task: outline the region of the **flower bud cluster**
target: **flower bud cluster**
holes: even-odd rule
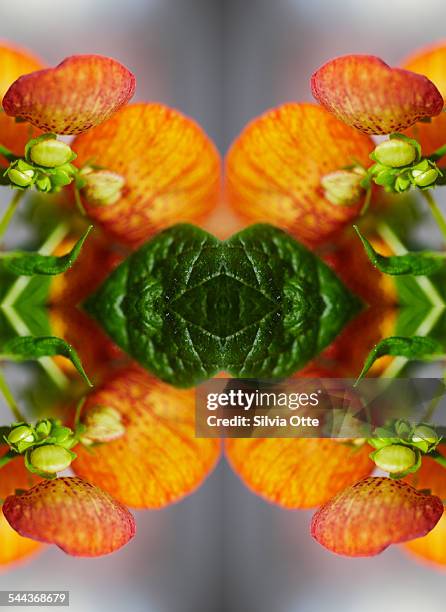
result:
[[[60,191],[63,187],[70,184],[78,172],[77,168],[70,163],[77,157],[69,145],[56,139],[55,134],[43,134],[37,138],[30,140],[25,147],[25,157],[14,159],[4,173],[13,188],[23,190],[33,187],[38,191],[46,193],[52,193]]]
[[[396,193],[404,192],[413,187],[424,189],[433,188],[442,174],[436,163],[428,158],[422,158],[420,146],[417,141],[401,134],[392,134],[390,139],[379,144],[370,156],[376,163],[368,171],[376,184],[383,186],[387,192]]]
[[[414,426],[404,419],[400,419],[384,427],[375,429],[375,436],[367,441],[376,449],[370,456],[378,468],[388,472],[391,477],[400,478],[418,470],[421,465],[421,455],[434,451],[442,439],[431,425],[422,423]]]
[[[25,456],[25,463],[28,469],[32,472],[48,478],[53,476],[69,467],[72,461],[77,456],[70,450],[78,441],[76,434],[69,428],[61,425],[60,421],[53,419],[43,419],[35,424],[21,423],[13,424],[5,440],[12,451]]]

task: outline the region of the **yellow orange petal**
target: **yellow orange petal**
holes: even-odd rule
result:
[[[443,515],[443,503],[438,497],[420,492],[404,482],[380,477],[369,477],[345,489],[318,510],[313,517],[311,528],[311,534],[318,542],[329,550],[338,554],[349,556],[370,556],[378,554],[392,544],[403,542],[424,535],[433,529]]]
[[[129,511],[107,493],[96,487],[75,477],[43,481],[24,493],[8,497],[3,504],[3,513],[10,525],[20,534],[47,543],[55,544],[70,555],[94,557],[111,553],[125,545],[135,534],[135,522]]]
[[[121,370],[109,378],[103,385],[88,396],[83,409],[84,414],[98,405],[112,407],[120,413],[126,432],[124,436],[107,444],[93,447],[89,452],[79,446],[75,448],[79,457],[72,464],[75,473],[109,492],[120,501],[134,508],[155,508],[162,507],[179,500],[197,488],[211,471],[220,455],[220,441],[213,439],[195,438],[195,412],[194,391],[176,389],[155,379],[139,368],[133,367]]]
[[[445,513],[432,531],[425,536],[411,541],[405,544],[404,548],[419,559],[435,564],[446,567],[446,517]],[[423,457],[422,465],[419,471],[407,477],[406,481],[413,486],[423,489],[429,489],[433,494],[437,495],[444,500],[446,499],[446,469],[428,457]],[[440,446],[439,450],[444,452],[444,446]]]
[[[289,439],[229,439],[225,440],[225,451],[230,464],[236,473],[249,488],[269,501],[287,508],[312,508],[324,503],[341,490],[371,473],[374,467],[369,457],[370,447],[355,448],[331,439],[305,439],[301,438]]]
[[[352,164],[370,165],[369,155],[375,147],[370,138],[345,125],[324,109],[314,104],[286,104],[270,111],[250,123],[233,143],[226,160],[226,194],[229,202],[248,222],[269,222],[291,232],[295,237],[311,246],[325,242],[338,233],[357,216],[363,202],[353,206],[337,206],[328,201],[324,196],[321,179],[326,174]]]
[[[27,559],[43,549],[42,544],[21,536],[11,528],[0,510],[0,572],[7,569],[12,565],[19,561]],[[0,498],[4,499],[8,496],[14,493],[16,489],[27,489],[37,483],[41,479],[30,473],[25,467],[23,458],[19,457],[2,467],[0,471]],[[8,449],[6,445],[0,445],[0,456],[4,455]]]
[[[28,51],[23,49],[17,48],[9,43],[0,41],[0,103],[9,87],[16,79],[23,75],[39,69],[43,67],[42,62]],[[4,146],[17,155],[22,155],[27,141],[38,133],[28,124],[16,123],[14,119],[8,116],[0,109],[0,144]],[[5,160],[0,156],[0,166],[7,165]]]
[[[411,126],[421,119],[438,115],[443,107],[443,98],[433,83],[426,77],[404,69],[390,67],[378,57],[367,55],[348,55],[330,60],[314,73],[311,80],[312,93],[320,103],[342,121],[366,134],[387,134],[400,131]]]
[[[446,98],[446,41],[444,41],[422,49],[416,52],[403,63],[403,67],[416,73],[424,75],[430,79],[437,87],[443,97]],[[427,155],[431,154],[438,148],[446,143],[446,114],[443,113],[437,117],[432,118],[431,123],[418,123],[407,131],[408,135],[417,139],[421,144],[423,153]]]
[[[161,104],[138,103],[127,106],[108,121],[75,139],[72,146],[78,156],[76,163],[80,165],[91,162],[121,175],[125,180],[123,195],[116,203],[105,206],[93,205],[84,200],[84,205],[89,216],[117,241],[133,247],[138,246],[158,231],[176,222],[187,221],[197,223],[214,207],[219,197],[220,185],[220,163],[219,156],[213,144],[197,124],[176,111]]]
[[[127,68],[114,59],[97,55],[76,55],[65,59],[56,67],[37,71],[19,78],[10,86],[3,99],[3,107],[7,115],[20,118],[45,131],[60,134],[79,134],[104,121],[130,100],[135,91],[135,77]]]

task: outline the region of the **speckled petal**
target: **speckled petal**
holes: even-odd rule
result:
[[[156,508],[165,506],[179,500],[197,488],[211,471],[220,455],[220,440],[195,438],[195,395],[193,390],[179,390],[158,381],[139,368],[133,367],[121,370],[109,378],[103,385],[88,396],[83,409],[83,415],[98,405],[115,408],[121,415],[126,431],[124,436],[105,445],[94,447],[88,451],[76,446],[78,457],[72,464],[75,473],[109,492],[123,503],[135,508]]]
[[[42,62],[31,54],[29,51],[15,47],[9,43],[0,41],[0,103],[10,85],[19,77],[23,75],[39,69],[43,67]],[[16,123],[14,119],[8,116],[0,110],[0,143],[17,155],[23,155],[25,144],[31,137],[37,135],[38,131],[33,129],[29,124]],[[7,166],[6,162],[0,155],[0,166]]]
[[[342,167],[357,163],[367,166],[371,164],[369,157],[374,148],[371,138],[344,124],[324,109],[314,104],[286,104],[270,111],[250,123],[233,143],[226,160],[226,193],[229,203],[249,222],[269,222],[289,231],[298,239],[311,246],[326,242],[337,234],[357,216],[363,203],[363,198],[354,206],[337,206],[325,199],[321,181],[323,176]]]
[[[178,222],[199,222],[203,216],[212,210],[220,196],[220,159],[215,147],[198,125],[178,112],[161,104],[138,103],[127,106],[105,123],[76,138],[72,146],[78,156],[76,164],[82,165],[90,161],[117,173],[126,180],[122,196],[116,203],[105,206],[97,206],[83,202],[89,217],[101,226],[113,239],[132,247],[138,246],[159,230]]]
[[[40,541],[57,545],[67,553],[76,556],[96,557],[114,552],[126,544],[135,535],[135,524],[133,516],[124,506],[112,498],[109,494],[79,478],[70,478],[66,477],[40,483],[21,495],[13,495],[4,500],[3,513],[9,523],[19,534]]]
[[[76,55],[63,60],[58,66],[38,71],[21,77],[13,83],[3,98],[3,107],[7,115],[23,119],[45,131],[60,134],[79,134],[106,120],[131,99],[135,89],[135,77],[128,69],[114,59],[97,55]]]
[[[333,439],[305,439],[301,438],[287,439],[243,439],[225,439],[226,456],[232,468],[247,486],[257,494],[269,501],[287,508],[313,508],[325,502],[338,492],[372,472],[374,466],[369,458],[370,448],[366,447],[359,449],[353,448]]]
[[[421,492],[403,482],[381,477],[368,477],[342,491],[318,510],[313,517],[311,525],[311,534],[322,546],[335,553],[352,557],[377,555],[390,545],[403,542],[425,535],[435,527],[443,513],[443,503],[438,497]]]
[[[434,83],[439,90],[444,99],[446,96],[446,41],[444,41],[423,49],[415,53],[402,64],[404,68],[426,76]],[[443,113],[432,119],[430,123],[418,123],[408,130],[408,135],[415,138],[420,142],[424,154],[429,155],[438,148],[446,143],[446,113]]]
[[[314,73],[311,80],[312,95],[326,108],[342,121],[366,134],[387,134],[400,131],[414,124],[421,119],[438,115],[443,107],[443,98],[433,83],[427,77],[399,68],[391,68],[378,57],[367,55],[348,55],[330,60]]]

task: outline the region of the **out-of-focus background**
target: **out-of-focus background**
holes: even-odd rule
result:
[[[95,0],[17,0],[0,3],[0,37],[30,48],[52,64],[73,53],[99,53],[114,56],[134,71],[138,79],[137,99],[162,101],[197,119],[223,152],[247,121],[266,109],[284,101],[311,99],[308,79],[313,70],[331,56],[355,52],[377,54],[390,63],[397,63],[415,48],[445,36],[446,6],[443,0],[374,0],[370,3],[353,0]],[[431,611],[441,609],[445,593],[445,577],[436,570],[421,566],[395,547],[376,558],[349,560],[331,555],[311,541],[308,528],[311,513],[283,511],[252,495],[222,463],[198,492],[181,503],[163,511],[137,513],[139,534],[126,548],[111,557],[92,560],[70,558],[53,547],[25,565],[0,576],[0,589],[63,589],[71,591],[71,609],[77,612],[130,610],[154,612],[319,612],[325,610],[348,612],[380,610]],[[20,234],[20,225],[15,224],[9,241]],[[25,370],[13,370],[15,377]]]

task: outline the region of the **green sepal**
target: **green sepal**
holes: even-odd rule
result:
[[[397,356],[402,356],[409,359],[420,360],[428,360],[434,357],[442,354],[441,344],[432,338],[419,336],[408,337],[398,336],[392,336],[384,339],[377,344],[370,352],[366,359],[362,370],[355,383],[355,387],[359,382],[367,373],[376,360],[381,357],[386,355]]]
[[[4,254],[0,260],[5,268],[10,272],[16,275],[22,276],[46,275],[51,276],[61,274],[67,271],[75,262],[79,255],[85,241],[92,230],[94,226],[90,225],[68,254],[59,257],[48,255],[48,256],[33,252],[23,252],[19,251]]]
[[[371,263],[383,273],[394,276],[402,275],[425,276],[434,274],[445,267],[446,261],[445,262],[446,254],[428,251],[407,253],[403,255],[386,257],[378,254],[371,244],[361,233],[357,225],[353,225],[354,228],[364,247],[366,253]]]
[[[17,361],[37,360],[46,356],[55,356],[60,355],[69,359],[86,382],[91,387],[93,386],[88,377],[83,367],[80,359],[74,348],[64,340],[60,338],[52,336],[41,337],[27,336],[21,336],[8,341],[3,348],[2,358]]]

